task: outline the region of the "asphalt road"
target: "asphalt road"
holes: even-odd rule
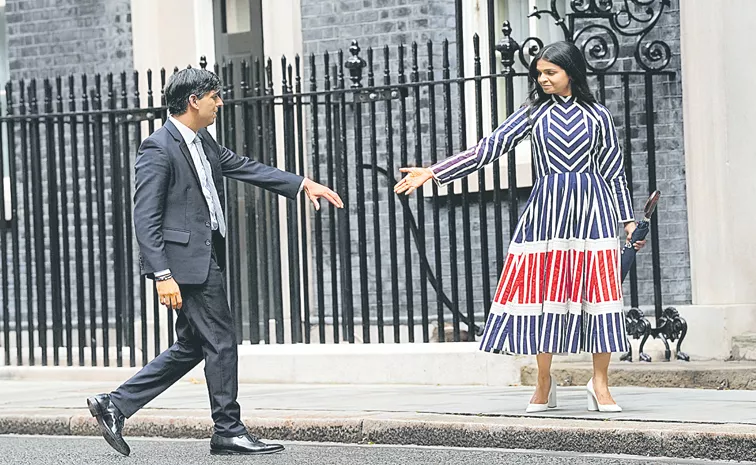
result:
[[[572,453],[430,447],[325,444],[313,443],[284,443],[287,448],[283,453],[258,457],[227,456],[219,457],[209,455],[209,440],[129,439],[132,452],[130,457],[123,457],[111,449],[102,438],[81,437],[18,436],[0,436],[0,465],[73,465],[112,464],[137,465],[203,465],[207,464],[304,465],[387,465],[391,464],[410,465],[442,464],[487,465],[493,464],[554,465],[683,464],[718,464],[735,462],[715,462],[699,460],[662,459],[645,457],[598,455],[583,455]]]

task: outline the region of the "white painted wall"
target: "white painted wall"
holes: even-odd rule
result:
[[[756,14],[756,3],[748,0],[721,0],[716,7],[704,0],[686,0],[680,5],[681,23],[681,43],[686,172],[693,305],[679,308],[681,315],[689,321],[689,333],[683,348],[694,358],[728,359],[730,355],[733,337],[756,330],[756,222],[754,218],[756,189],[753,179],[756,168],[756,149],[753,140],[756,117],[751,107],[752,78],[756,73],[756,63],[752,59],[756,51],[750,19]]]
[[[703,0],[685,0],[681,5],[681,37],[684,125],[693,303],[697,305],[756,305],[756,184],[753,179],[756,174],[756,146],[753,138],[756,127],[756,114],[752,109],[753,77],[756,73],[756,44],[753,40],[753,27],[750,20],[756,13],[756,2],[748,0],[722,0],[713,8],[711,2]]]
[[[176,65],[181,68],[191,65],[198,68],[200,56],[205,55],[208,61],[208,69],[212,69],[215,58],[212,0],[132,0],[132,27],[134,62],[135,69],[140,72],[142,95],[146,100],[146,79],[144,75],[149,68],[153,71],[153,88],[160,89],[159,72],[161,68],[165,68],[169,77]]]

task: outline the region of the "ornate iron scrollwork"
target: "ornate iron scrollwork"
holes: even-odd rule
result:
[[[659,71],[669,64],[672,55],[670,46],[661,39],[648,40],[647,36],[656,25],[665,9],[670,6],[670,0],[623,0],[622,5],[617,11],[613,11],[613,0],[571,0],[570,5],[571,12],[561,15],[557,9],[557,0],[551,0],[550,9],[535,9],[528,17],[540,19],[548,16],[561,28],[565,39],[576,44],[584,54],[590,70],[596,72],[607,71],[615,65],[619,56],[620,46],[619,36],[630,37],[637,37],[634,53],[635,60],[642,69],[649,71]],[[519,54],[520,61],[527,67],[531,58],[544,47],[542,40],[536,37],[529,37],[523,41]],[[600,24],[596,21],[608,21],[609,25]]]
[[[667,307],[663,312],[660,322],[659,331],[663,332],[665,338],[673,343],[677,339],[676,354],[677,360],[689,361],[690,357],[685,353],[681,351],[681,345],[687,333],[687,323],[684,319],[680,317],[679,312],[673,307]],[[665,352],[666,360],[670,360],[669,346]]]
[[[659,320],[659,327],[653,328],[650,323],[639,309],[633,308],[626,312],[626,324],[628,336],[634,339],[642,338],[639,350],[640,354],[639,361],[652,362],[651,357],[643,352],[645,344],[650,337],[657,339],[661,339],[665,346],[665,361],[671,361],[671,351],[669,343],[677,340],[676,353],[676,359],[684,361],[690,361],[690,357],[685,353],[681,351],[681,345],[687,334],[687,323],[684,319],[680,317],[679,312],[673,307],[667,307],[663,312],[662,316]],[[628,352],[620,357],[622,361],[632,361],[632,347]]]
[[[651,323],[648,321],[640,310],[636,308],[632,308],[627,311],[625,316],[627,335],[634,339],[642,339],[639,352],[639,361],[651,362],[651,357],[647,354],[643,352],[643,347],[651,334],[652,328]],[[632,347],[629,345],[627,353],[624,354],[619,358],[623,361],[627,361],[632,362]]]

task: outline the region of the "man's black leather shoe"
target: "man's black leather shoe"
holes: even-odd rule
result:
[[[211,439],[211,455],[241,455],[270,454],[283,451],[284,447],[278,444],[266,444],[248,434],[244,434],[236,437],[228,438],[214,434]]]
[[[104,439],[118,452],[126,456],[130,455],[130,448],[124,440],[122,434],[125,418],[124,416],[110,400],[109,394],[100,394],[87,399],[87,403],[92,416],[96,418],[100,427]]]

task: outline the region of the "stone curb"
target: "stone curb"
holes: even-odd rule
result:
[[[338,443],[440,446],[488,448],[528,449],[681,458],[695,458],[715,460],[756,460],[756,428],[750,425],[686,424],[648,422],[571,420],[539,420],[516,418],[415,414],[416,419],[376,418],[246,418],[246,424],[251,433],[272,440],[332,442]],[[87,415],[0,415],[0,434],[99,436],[96,420]],[[125,436],[205,439],[212,435],[212,421],[205,417],[136,416],[127,422],[124,432]]]

